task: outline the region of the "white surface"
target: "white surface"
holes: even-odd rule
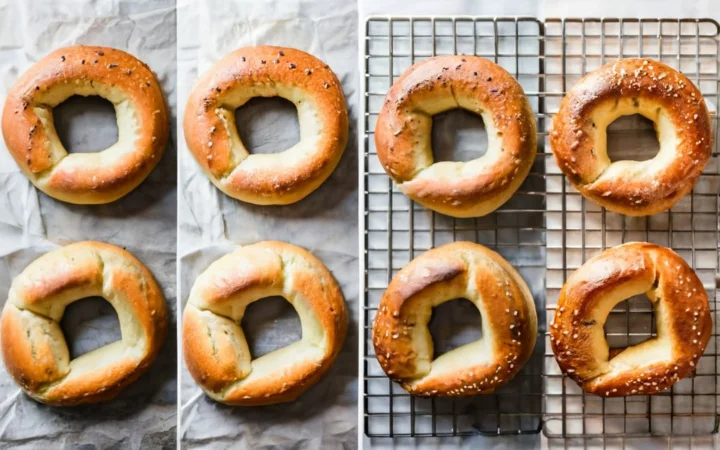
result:
[[[148,372],[114,400],[101,405],[67,408],[52,408],[38,403],[21,394],[4,369],[0,367],[0,448],[27,449],[50,448],[73,448],[77,445],[86,445],[90,448],[106,448],[114,445],[130,449],[171,447],[175,441],[176,353],[174,320],[175,302],[175,242],[174,220],[176,211],[174,121],[171,116],[173,135],[164,156],[145,182],[127,196],[111,204],[86,206],[62,203],[42,194],[31,185],[0,142],[0,259],[0,304],[4,304],[11,280],[31,261],[47,251],[74,241],[91,239],[109,242],[127,248],[150,268],[163,290],[168,304],[170,325],[166,342],[158,359]],[[171,0],[144,1],[139,0],[85,1],[81,9],[76,2],[43,1],[35,0],[24,2],[0,2],[0,104],[18,76],[37,60],[55,48],[77,44],[106,45],[126,50],[145,62],[155,71],[161,83],[172,115],[175,103],[175,11]],[[114,115],[102,102],[72,100],[55,111],[64,117],[57,120],[60,133],[66,135],[71,148],[76,151],[98,150],[112,144],[116,138]],[[66,316],[73,351],[86,351],[120,338],[116,315],[108,304],[82,302],[67,309]]]
[[[343,86],[350,114],[350,134],[344,156],[333,174],[317,191],[298,203],[286,206],[254,206],[232,199],[216,189],[198,167],[182,139],[179,146],[179,218],[180,306],[184,305],[194,280],[210,263],[237,245],[269,239],[281,240],[305,247],[321,259],[340,283],[349,309],[350,320],[347,339],[342,352],[330,372],[296,402],[266,407],[230,407],[219,404],[204,396],[181,361],[181,402],[184,406],[179,420],[183,448],[256,448],[276,446],[298,448],[357,448],[357,442],[357,237],[357,136],[355,130],[357,119],[357,9],[354,1],[277,1],[265,2],[216,0],[208,2],[182,1],[178,6],[178,84],[179,98],[186,99],[198,75],[207,70],[224,55],[243,46],[266,44],[299,48],[324,60],[337,75]],[[294,108],[280,101],[266,100],[260,103],[245,105],[238,114],[240,131],[252,131],[250,137],[242,136],[246,143],[252,141],[251,152],[277,152],[289,147],[297,140]],[[264,351],[288,344],[300,336],[296,313],[280,301],[264,300],[253,305],[254,312],[243,323],[246,333],[252,325],[251,351]],[[181,130],[185,104],[181,102],[178,125]]]
[[[423,15],[449,16],[453,15],[504,16],[522,15],[542,18],[553,17],[707,17],[719,20],[720,10],[715,1],[703,0],[695,2],[641,1],[628,2],[615,0],[602,2],[582,0],[572,1],[549,0],[543,1],[479,2],[451,0],[441,2],[421,0],[410,2],[390,2],[379,0],[360,0],[360,30],[363,34],[367,15],[396,15],[400,16]],[[364,448],[561,448],[602,448],[603,440],[576,440],[546,439],[543,435],[509,437],[433,438],[369,439],[363,436]],[[718,448],[714,437],[701,437],[692,439],[675,439],[672,444],[678,448]],[[654,448],[668,445],[666,438],[652,439],[628,439],[625,443],[625,448]],[[622,443],[615,439],[606,439],[607,448],[616,448]]]

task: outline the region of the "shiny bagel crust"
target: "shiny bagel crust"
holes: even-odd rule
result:
[[[532,354],[537,336],[537,317],[532,296],[526,284],[514,268],[498,254],[481,245],[469,242],[455,242],[428,251],[414,259],[394,276],[382,298],[373,325],[373,341],[376,358],[387,375],[411,394],[421,396],[468,396],[491,393],[511,380],[520,370]],[[478,341],[452,350],[433,360],[433,342],[427,327],[433,307],[456,298],[466,298],[479,308],[483,324],[483,337]]]
[[[265,205],[295,203],[315,190],[328,178],[339,162],[348,139],[348,114],[341,84],[328,65],[311,55],[297,49],[269,46],[244,47],[227,55],[199,78],[187,103],[183,126],[187,144],[196,161],[215,186],[227,195],[246,202]],[[271,97],[276,96],[285,98],[297,106],[300,126],[300,142],[293,147],[280,153],[251,155],[242,142],[235,125],[234,111],[254,97]]]
[[[35,186],[51,197],[70,203],[83,204],[98,204],[112,202],[126,195],[140,184],[158,163],[165,149],[169,136],[169,125],[167,111],[162,92],[155,76],[148,66],[130,54],[113,48],[89,46],[74,46],[56,50],[38,61],[20,77],[11,89],[6,99],[2,116],[2,133],[8,150],[20,168]],[[112,102],[118,116],[118,143],[99,153],[78,153],[68,154],[57,136],[53,123],[52,108],[74,95],[98,95]]]
[[[195,282],[183,315],[183,345],[185,362],[194,379],[211,398],[222,403],[247,406],[274,404],[293,401],[318,381],[328,371],[339,354],[346,336],[348,317],[342,293],[337,283],[322,262],[306,250],[290,244],[273,241],[265,241],[242,247],[212,263]],[[284,296],[298,312],[302,329],[302,340],[253,360],[240,325],[245,309],[250,303],[271,296]]]
[[[633,242],[609,249],[590,259],[570,276],[561,291],[554,320],[550,327],[551,345],[560,369],[589,393],[605,397],[652,394],[663,391],[693,372],[711,337],[713,325],[706,292],[699,278],[685,260],[670,249],[647,243]],[[655,310],[657,337],[627,348],[610,349],[605,338],[603,327],[610,311],[619,301],[646,292]]]
[[[509,73],[499,66],[481,57],[456,55],[434,57],[413,65],[394,82],[386,97],[375,128],[375,140],[378,157],[384,169],[406,196],[431,209],[455,217],[475,217],[489,214],[507,201],[519,187],[530,171],[535,159],[537,143],[536,123],[530,104],[521,86]],[[454,108],[463,108],[483,117],[488,135],[488,153],[471,162],[434,162],[431,144],[432,116]]]
[[[706,104],[699,89],[684,75],[666,64],[649,59],[623,59],[603,66],[587,74],[567,93],[554,117],[550,141],[557,164],[567,178],[581,194],[609,210],[627,215],[640,216],[655,214],[669,209],[691,191],[701,174],[711,155],[713,142],[711,121]],[[638,162],[619,161],[611,162],[607,155],[606,142],[606,126],[618,116],[638,113],[654,121],[660,142],[660,154],[651,160]]]
[[[57,406],[68,406],[110,400],[147,371],[159,353],[165,338],[167,326],[167,316],[164,296],[149,270],[130,253],[116,246],[99,242],[87,241],[73,244],[54,250],[38,258],[13,280],[0,321],[0,335],[4,363],[10,375],[29,396],[41,402]],[[71,361],[67,345],[59,325],[66,306],[77,299],[101,295],[111,304],[118,314],[122,336],[122,340],[84,354]]]

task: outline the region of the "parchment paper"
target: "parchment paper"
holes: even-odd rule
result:
[[[111,402],[81,407],[55,408],[37,403],[21,393],[4,368],[0,367],[0,449],[77,448],[167,449],[176,447],[176,329],[175,325],[176,285],[175,247],[176,181],[175,122],[176,15],[173,0],[57,1],[34,0],[22,2],[0,2],[0,101],[4,102],[5,95],[20,74],[41,57],[58,47],[80,44],[111,46],[128,51],[148,64],[156,73],[162,85],[171,114],[171,141],[159,164],[142,185],[125,197],[108,205],[86,206],[61,203],[39,192],[19,170],[1,142],[0,147],[0,301],[4,306],[11,280],[32,261],[47,251],[72,242],[91,239],[112,243],[126,248],[148,266],[163,289],[168,305],[170,325],[167,339],[158,359],[147,373]],[[114,113],[110,104],[101,100],[71,98],[55,110],[57,127],[64,143],[74,152],[96,151],[111,145],[117,138]],[[69,306],[62,322],[72,355],[83,353],[120,338],[117,316],[109,303],[98,300],[84,300]]]
[[[178,6],[178,64],[179,98],[186,99],[198,75],[227,53],[243,46],[267,44],[301,48],[328,63],[343,85],[350,115],[350,134],[344,156],[331,177],[315,192],[300,202],[289,206],[255,206],[236,201],[217,190],[199,169],[186,147],[184,139],[180,139],[179,202],[179,225],[180,299],[183,307],[195,279],[211,262],[239,245],[270,239],[281,240],[307,248],[324,262],[341,285],[349,310],[350,320],[347,339],[340,355],[330,372],[296,402],[268,407],[228,407],[208,399],[194,382],[181,361],[181,405],[180,434],[183,448],[357,448],[357,307],[358,303],[357,228],[357,65],[357,10],[355,1],[268,1],[264,2],[215,0],[182,2]],[[241,134],[253,152],[278,152],[290,147],[298,138],[295,108],[279,100],[260,100],[244,106],[237,115]],[[299,340],[299,323],[294,311],[282,300],[264,300],[253,305],[243,323],[254,356]],[[180,129],[185,104],[181,101],[179,115]]]

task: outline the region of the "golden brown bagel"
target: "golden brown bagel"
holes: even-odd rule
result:
[[[296,49],[268,46],[242,48],[227,55],[198,80],[188,101],[184,121],[185,139],[190,150],[201,168],[218,189],[230,196],[243,201],[260,205],[294,203],[309,195],[327,179],[339,162],[347,142],[348,130],[348,118],[345,100],[340,83],[328,65],[311,55]],[[294,103],[297,109],[300,129],[300,140],[295,146],[276,154],[250,154],[241,141],[235,122],[234,111],[254,97],[275,97],[282,97]]]
[[[522,88],[510,74],[499,66],[485,59],[473,56],[439,56],[417,63],[408,69],[393,85],[387,95],[375,128],[375,140],[378,156],[383,167],[405,195],[430,209],[455,217],[476,217],[488,214],[502,205],[516,192],[528,174],[535,160],[537,139],[535,120],[529,103]],[[488,136],[488,150],[484,156],[468,162],[434,162],[431,144],[432,116],[454,108],[462,108],[482,116]]]
[[[377,359],[388,376],[413,395],[424,396],[467,396],[490,393],[510,381],[518,372],[533,352],[537,333],[537,318],[533,299],[527,285],[511,265],[498,254],[478,244],[467,242],[455,242],[430,250],[414,259],[395,276],[382,297],[373,326],[373,341]],[[475,304],[481,313],[483,335],[481,339],[452,350],[433,360],[433,342],[427,326],[434,306],[456,298],[466,298]]]
[[[234,405],[263,405],[292,401],[314,384],[329,370],[340,351],[347,332],[347,314],[341,290],[327,268],[309,252],[301,248],[281,242],[266,241],[239,248],[214,262],[197,279],[190,293],[183,320],[183,345],[186,364],[194,379],[210,397],[219,402]],[[299,315],[302,329],[302,340],[252,360],[240,323],[248,304],[269,296],[282,296],[290,302]]]
[[[10,91],[5,103],[2,119],[2,131],[7,148],[21,169],[35,186],[50,196],[63,201],[78,204],[98,204],[111,202],[127,194],[143,181],[159,161],[164,151],[169,135],[169,127],[165,103],[158,83],[152,71],[142,62],[131,55],[120,50],[103,47],[75,46],[56,50],[40,60],[21,76]],[[117,118],[118,141],[106,150],[95,153],[68,154],[58,137],[54,127],[52,108],[74,95],[103,97],[114,105]]]
[[[710,117],[702,94],[687,77],[665,64],[649,59],[626,59],[607,64],[583,77],[567,94],[554,118],[550,142],[558,165],[568,179],[583,195],[611,211],[634,216],[650,215],[669,209],[691,190],[701,174],[710,157],[712,149],[712,133]],[[647,161],[610,161],[606,149],[607,127],[621,115],[640,114],[654,122],[660,146],[657,156]]]
[[[4,363],[13,378],[29,396],[44,403],[60,406],[99,402],[111,399],[145,372],[156,358],[165,338],[167,323],[165,300],[161,290],[148,269],[130,253],[116,246],[98,242],[87,241],[73,244],[54,250],[38,258],[13,280],[0,322],[0,333]],[[70,360],[68,348],[59,324],[67,305],[78,299],[100,295],[110,303],[118,314],[122,339]]]
[[[660,392],[692,373],[708,343],[712,332],[712,321],[706,292],[700,280],[690,266],[672,250],[652,244],[633,242],[609,249],[590,259],[569,277],[561,291],[555,318],[550,327],[551,344],[560,369],[578,383],[586,392],[607,397],[650,394]],[[648,296],[655,311],[657,337],[618,351],[614,356],[605,338],[603,326],[612,308],[621,301],[643,292]]]

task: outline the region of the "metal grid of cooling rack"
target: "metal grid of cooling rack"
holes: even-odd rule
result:
[[[695,374],[666,392],[650,397],[606,399],[587,396],[560,373],[547,344],[545,323],[551,321],[559,290],[569,273],[602,249],[632,240],[645,240],[671,247],[689,261],[707,288],[716,325],[720,236],[720,167],[717,148],[720,139],[716,113],[720,99],[718,44],[719,25],[712,20],[630,19],[548,19],[542,22],[532,18],[435,18],[384,17],[368,19],[365,42],[365,123],[362,183],[364,187],[364,254],[363,399],[364,430],[368,436],[437,436],[533,433],[543,427],[548,438],[591,438],[581,442],[585,448],[593,438],[601,438],[603,446],[638,436],[699,436],[718,432],[718,334],[716,330]],[[530,98],[539,126],[538,158],[531,174],[512,201],[490,216],[474,220],[451,219],[408,202],[382,170],[375,154],[372,130],[384,96],[392,83],[409,65],[436,54],[476,54],[493,60],[515,74]],[[539,314],[541,339],[537,345],[541,361],[534,357],[513,382],[494,395],[465,399],[414,399],[387,379],[374,358],[370,334],[376,308],[385,287],[396,271],[421,252],[443,243],[462,239],[475,240],[499,251],[518,267],[526,280],[539,277],[540,292],[534,292]],[[616,215],[585,201],[566,181],[554,163],[546,140],[552,116],[567,88],[573,85],[581,75],[612,59],[633,56],[658,59],[681,70],[699,86],[712,112],[716,146],[712,158],[693,193],[668,212],[647,218],[633,218]],[[620,347],[634,344],[655,335],[653,313],[646,300],[633,298],[617,307],[609,317],[606,329],[610,345]],[[634,123],[631,130],[611,127],[609,138],[630,139],[644,123]],[[542,314],[547,294],[547,318]]]
[[[553,161],[547,165],[547,322],[552,321],[560,288],[570,273],[591,257],[608,247],[631,241],[644,240],[671,247],[688,261],[699,275],[707,290],[715,325],[711,340],[693,375],[661,394],[607,399],[584,394],[573,381],[563,376],[558,368],[548,342],[545,358],[544,389],[544,432],[549,437],[573,438],[618,437],[622,439],[635,436],[694,436],[715,433],[718,429],[718,326],[717,307],[720,230],[718,215],[720,208],[720,171],[718,161],[718,137],[717,116],[720,82],[718,75],[718,24],[712,20],[628,19],[545,19],[545,52],[546,110],[550,118],[556,110],[563,95],[581,76],[607,62],[624,57],[644,57],[662,61],[680,70],[701,89],[711,111],[715,133],[715,146],[712,158],[692,193],[667,212],[649,217],[635,218],[611,213],[586,200],[566,181]],[[652,308],[645,298],[632,298],[617,306],[610,314],[605,329],[611,348],[633,345],[656,335]],[[615,135],[622,139],[631,139],[638,134],[637,123],[627,129],[615,130]],[[550,124],[548,120],[543,129],[546,141]]]
[[[543,24],[535,18],[382,18],[368,18],[364,52],[365,57],[364,190],[365,214],[364,263],[363,392],[364,430],[369,437],[488,435],[538,433],[542,425],[542,372],[545,326],[544,315],[545,241],[545,160],[550,156],[540,148],[534,167],[524,184],[508,203],[492,214],[478,219],[455,219],[437,214],[411,202],[397,190],[378,162],[374,146],[373,130],[386,93],[396,78],[412,64],[432,56],[446,54],[478,55],[494,61],[513,74],[523,87],[530,100],[541,130],[545,128],[542,67]],[[395,273],[412,259],[430,248],[457,240],[469,240],[481,243],[499,252],[517,268],[533,291],[540,320],[538,342],[533,357],[510,383],[491,395],[459,399],[440,398],[428,399],[412,397],[385,376],[374,355],[371,337],[372,324],[380,297]],[[455,313],[432,318],[429,328],[447,330],[467,324],[459,324]]]

